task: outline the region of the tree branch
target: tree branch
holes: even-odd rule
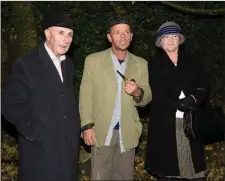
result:
[[[168,2],[162,1],[161,3],[167,6],[177,9],[178,11],[182,11],[182,12],[194,14],[209,15],[214,15],[212,16],[219,15],[225,15],[225,8],[211,9],[202,9],[190,8],[184,7],[174,3],[170,2]]]

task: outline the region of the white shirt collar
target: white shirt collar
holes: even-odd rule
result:
[[[58,58],[57,58],[47,45],[46,42],[44,44],[45,48],[48,53],[50,57],[53,61],[57,61],[56,60],[60,62],[58,63],[60,63],[66,59],[66,56],[64,55],[62,55]]]
[[[114,60],[118,60],[118,59],[114,53],[113,52],[111,48],[111,55]],[[128,52],[127,50],[126,56],[124,62],[125,64],[127,62],[128,58]]]

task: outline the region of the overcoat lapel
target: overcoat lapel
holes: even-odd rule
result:
[[[41,75],[43,83],[45,82],[47,83],[48,81],[48,84],[51,83],[51,86],[47,85],[44,85],[50,87],[54,87],[58,85],[60,86],[62,83],[61,79],[60,78],[59,74],[54,64],[44,47],[44,44],[41,44],[39,47],[38,57],[39,55],[40,57],[39,59],[41,62],[40,66],[42,66],[41,68],[42,72],[40,72],[40,77]],[[64,67],[65,69],[65,66]]]
[[[66,66],[69,66],[67,60],[68,59],[66,55],[66,59],[64,61],[63,72],[62,70],[63,82],[62,82],[65,86],[66,85],[70,82],[67,82],[70,80],[68,74],[69,74],[68,70],[70,70],[70,68]],[[59,80],[61,81],[61,79]]]

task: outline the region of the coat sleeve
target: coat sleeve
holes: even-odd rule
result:
[[[92,89],[92,85],[93,67],[92,60],[89,55],[85,60],[85,62],[83,74],[80,87],[79,102],[79,109],[81,121],[81,126],[82,128],[87,125],[91,125],[93,124],[92,117],[92,93],[93,95]]]
[[[196,106],[201,105],[202,102],[208,97],[210,90],[209,90],[210,88],[207,75],[205,71],[203,71],[203,69],[201,65],[194,55],[190,56],[190,60],[192,64],[192,73],[194,74],[193,83],[193,89],[190,94],[195,97],[196,102]]]
[[[7,80],[3,90],[2,108],[2,112],[6,120],[7,120],[16,127],[17,131],[28,140],[30,141],[34,141],[38,136],[39,132],[39,127],[38,120],[37,116],[33,113],[31,104],[30,97],[32,93],[30,89],[27,72],[25,71],[24,64],[25,63],[20,60],[16,60],[12,67],[12,73]]]
[[[139,103],[135,102],[135,106],[141,106],[139,107],[147,105],[152,99],[152,94],[151,89],[149,83],[149,78],[148,67],[147,62],[145,59],[144,61],[142,70],[141,74],[142,72],[142,82],[138,85],[143,91],[143,95],[142,99]]]

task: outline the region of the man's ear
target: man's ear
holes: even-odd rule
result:
[[[47,40],[51,39],[50,38],[50,30],[49,29],[45,29],[44,31],[46,39]]]
[[[133,38],[133,33],[131,33],[131,42]]]
[[[108,41],[112,43],[112,38],[110,34],[108,33],[107,35]]]

